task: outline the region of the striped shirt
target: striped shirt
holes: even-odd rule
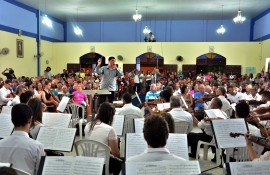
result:
[[[106,89],[110,91],[116,91],[116,77],[120,77],[124,75],[123,74],[121,70],[117,68],[118,69],[109,69],[109,67],[107,66],[103,66],[101,67],[97,66],[96,69],[96,73],[104,75],[102,76],[101,85],[101,89]]]
[[[154,92],[151,91],[147,92],[145,99],[148,100],[152,100],[159,99],[160,95],[160,91],[156,91]]]

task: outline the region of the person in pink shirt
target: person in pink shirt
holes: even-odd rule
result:
[[[82,92],[82,88],[81,84],[78,84],[77,86],[77,90],[72,93],[74,95],[73,100],[74,103],[85,106],[86,108],[86,116],[88,117],[90,114],[90,107],[88,101],[87,95]]]
[[[88,104],[88,100],[87,95],[82,92],[82,87],[79,83],[77,86],[77,91],[74,91],[72,94],[74,95],[73,100],[74,103],[79,104],[85,106],[89,105]]]

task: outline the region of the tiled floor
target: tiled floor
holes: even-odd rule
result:
[[[212,162],[211,161],[212,157],[213,159],[213,153],[212,155],[211,149],[209,149],[208,154],[208,158],[207,160],[203,160],[203,149],[201,148],[199,153],[200,157],[199,161],[200,165],[201,171],[206,171],[204,170],[210,169],[217,166],[217,164]],[[212,170],[206,172],[208,173],[212,173],[214,175],[222,175],[223,173],[223,169],[218,167]],[[73,151],[69,153],[64,153],[66,157],[67,156],[74,156],[76,155],[75,150],[73,147]],[[193,132],[201,132],[200,129],[195,127],[192,131]],[[76,140],[79,140],[79,138],[77,135]],[[190,160],[194,160],[196,159],[190,158]]]

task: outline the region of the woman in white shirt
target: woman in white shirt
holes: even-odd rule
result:
[[[112,157],[110,159],[109,171],[115,175],[117,174],[118,175],[121,169],[121,164],[120,160],[118,163],[113,157],[120,157],[120,153],[118,147],[118,141],[117,136],[114,129],[111,125],[112,125],[113,119],[115,113],[115,109],[114,108],[110,103],[104,102],[99,107],[97,115],[95,119],[87,124],[84,131],[85,133],[85,138],[97,141],[109,146],[111,149],[111,153]],[[98,156],[100,157],[104,157],[104,153],[99,153]]]

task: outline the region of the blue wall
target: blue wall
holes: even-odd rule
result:
[[[0,0],[0,30],[18,34],[20,29],[21,31],[22,29],[22,35],[37,38],[38,31],[37,26],[38,26],[37,15],[38,11],[37,10],[13,0]],[[49,17],[52,21],[53,24],[53,28],[48,28],[47,26],[41,25],[41,35],[42,39],[50,41],[64,41],[65,39],[65,23],[57,19]]]
[[[270,9],[268,9],[253,19],[251,25],[252,23],[251,39],[251,40],[256,41],[262,41],[270,38]]]
[[[132,21],[98,22],[81,22],[75,23],[67,22],[67,42],[143,42],[144,36],[142,32],[146,24],[150,28],[156,37],[157,41],[166,42],[215,42],[224,41],[228,42],[241,41],[249,41],[250,37],[250,20],[245,21],[242,25],[238,25],[234,24],[232,20],[225,20],[223,23],[227,31],[223,36],[216,33],[217,28],[220,26],[221,22],[220,20],[184,20],[180,21],[172,20],[165,21],[144,21],[136,23]],[[83,36],[78,36],[74,35],[73,26],[77,24],[81,28],[83,32]]]

